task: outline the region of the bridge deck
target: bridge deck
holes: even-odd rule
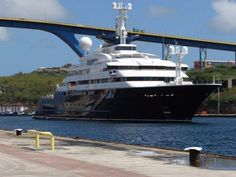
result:
[[[76,34],[90,35],[95,36],[102,33],[107,34],[114,34],[115,31],[113,29],[96,27],[88,26],[77,24],[69,24],[65,23],[53,22],[39,20],[35,20],[20,18],[0,18],[0,26],[4,27],[21,28],[41,30],[53,33],[55,29],[56,30],[60,30],[63,31],[72,32]],[[220,50],[231,51],[235,52],[236,50],[236,43],[228,42],[217,41],[213,40],[201,39],[187,37],[183,37],[171,35],[153,34],[155,33],[138,32],[128,31],[128,35],[140,35],[141,37],[142,38],[138,39],[140,41],[156,43],[172,44],[176,44],[176,41],[179,45],[183,45],[193,47],[213,49]]]

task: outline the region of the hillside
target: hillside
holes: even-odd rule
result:
[[[203,81],[212,81],[214,76],[216,80],[220,80],[222,81],[230,79],[230,78],[235,79],[236,79],[236,69],[233,67],[219,66],[215,68],[208,68],[204,70],[196,69],[191,69],[187,71],[187,75],[189,76],[191,80],[202,82]]]
[[[38,72],[34,72],[25,74],[21,73],[19,73],[15,75],[7,77],[0,77],[0,104],[3,105],[14,103],[23,103],[24,105],[31,106],[35,106],[40,97],[46,95],[50,93],[53,93],[56,87],[56,84],[60,84],[62,80],[65,76],[65,73],[61,72],[54,73],[50,72]]]
[[[192,69],[187,72],[187,73],[191,80],[192,80],[196,83],[202,83],[202,82],[206,83],[212,82],[214,77],[216,82],[220,82],[222,83],[222,87],[220,89],[220,94],[219,98],[220,102],[220,113],[228,114],[232,114],[236,113],[236,69],[233,67],[228,67],[220,66],[216,68],[210,68],[203,70],[198,70]],[[201,111],[204,110],[208,111],[208,113],[212,113],[216,114],[218,110],[218,94],[219,93],[215,92],[205,101],[199,110]],[[228,79],[232,79],[232,83],[233,87],[229,89],[228,88]]]

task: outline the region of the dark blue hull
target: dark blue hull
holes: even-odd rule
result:
[[[219,85],[183,85],[181,86],[151,87],[147,88],[132,88],[108,90],[100,90],[64,93],[58,92],[55,94],[54,99],[43,99],[39,101],[38,109],[34,118],[63,118],[67,119],[71,118],[76,119],[102,120],[149,121],[191,121],[193,115],[201,104]]]

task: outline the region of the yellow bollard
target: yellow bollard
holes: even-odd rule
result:
[[[53,150],[55,150],[55,143],[54,136],[52,136],[51,139],[51,150],[55,151]]]
[[[51,150],[55,150],[55,140],[54,135],[50,132],[42,132],[34,130],[28,130],[27,132],[32,134],[36,136],[36,138],[35,136],[36,140],[35,145],[36,149],[39,149],[40,145],[40,135],[43,136],[50,137],[50,144]]]
[[[36,137],[36,149],[39,149],[40,145],[40,136],[37,132]]]
[[[51,150],[55,150],[55,142],[53,134],[50,132],[39,132],[39,135],[43,136],[50,137],[50,144]]]

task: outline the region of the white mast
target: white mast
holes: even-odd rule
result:
[[[171,46],[169,47],[169,51],[170,55],[176,55],[176,69],[175,84],[178,85],[182,85],[183,83],[183,79],[181,75],[181,67],[182,61],[184,56],[188,54],[188,47],[185,46],[181,48],[181,47],[177,45],[178,46]]]
[[[116,30],[116,34],[119,35],[120,39],[120,44],[126,44],[127,33],[126,28],[125,22],[127,19],[128,18],[127,15],[128,10],[132,10],[132,4],[130,3],[126,4],[128,5],[126,6],[122,4],[124,3],[120,2],[119,3],[113,2],[112,7],[115,10],[119,10],[119,16],[117,18]]]

